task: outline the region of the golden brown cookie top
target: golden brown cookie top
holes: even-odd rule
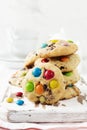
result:
[[[38,101],[36,100],[40,101],[42,96],[43,96],[45,100],[44,102],[47,104],[53,104],[59,100],[62,96],[65,90],[65,82],[62,74],[59,68],[58,68],[52,64],[50,63],[46,63],[48,64],[44,64],[36,66],[31,69],[30,69],[25,78],[23,82],[23,87],[25,94],[29,99],[30,100],[34,102]]]
[[[36,52],[31,53],[30,52],[26,58],[24,66],[27,67],[28,67],[35,62],[36,59],[41,58],[54,57],[63,56],[70,55],[76,52],[78,49],[77,45],[72,41],[68,40],[70,41],[60,40],[51,40],[46,43],[42,43],[41,48],[37,50],[36,51]]]

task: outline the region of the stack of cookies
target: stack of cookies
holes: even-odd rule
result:
[[[22,87],[25,95],[30,101],[37,103],[54,105],[55,104],[60,100],[72,98],[79,95],[80,93],[79,87],[78,89],[75,84],[80,78],[77,69],[76,69],[80,61],[79,55],[74,53],[78,50],[78,49],[77,45],[72,41],[70,40],[66,41],[64,40],[60,40],[54,39],[56,40],[51,40],[46,43],[44,43],[42,44],[40,49],[39,49],[35,52],[29,54],[26,59],[22,70],[18,70],[11,78],[9,82],[11,84],[20,87]]]

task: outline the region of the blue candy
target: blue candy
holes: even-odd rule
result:
[[[24,102],[23,100],[18,100],[17,99],[16,104],[21,106],[22,104],[23,106]]]
[[[34,77],[39,77],[41,74],[41,69],[37,67],[33,69],[32,74]]]
[[[48,44],[47,43],[43,43],[41,47],[42,48],[44,48],[48,46]]]

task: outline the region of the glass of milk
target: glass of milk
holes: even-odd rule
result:
[[[38,37],[37,32],[34,31],[36,30],[21,29],[16,29],[14,30],[13,28],[12,31],[11,29],[9,33],[10,39],[9,38],[10,44],[10,52],[13,57],[17,59],[24,59],[26,56],[30,51],[34,51],[36,48],[36,46],[38,42]]]

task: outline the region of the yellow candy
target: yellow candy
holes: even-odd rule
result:
[[[5,100],[9,103],[12,103],[13,102],[13,98],[11,97],[9,97]]]
[[[52,89],[56,89],[54,88],[60,87],[60,86],[57,80],[53,80],[51,81],[50,82],[50,88]]]
[[[45,97],[43,96],[41,96],[39,100],[40,100],[41,103],[44,103],[45,101]]]
[[[55,44],[57,42],[59,42],[59,40],[58,40],[54,39],[56,40],[51,40],[49,41]]]

